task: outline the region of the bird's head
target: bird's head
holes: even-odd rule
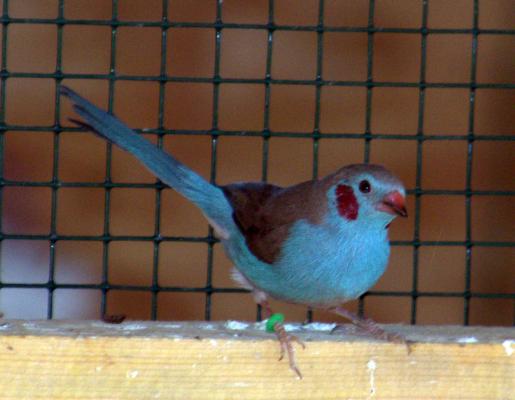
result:
[[[394,175],[382,166],[370,164],[354,164],[343,168],[326,178],[332,183],[327,194],[335,215],[348,221],[360,221],[365,223],[387,227],[392,220],[398,216],[407,217],[405,202],[405,190],[401,181]]]

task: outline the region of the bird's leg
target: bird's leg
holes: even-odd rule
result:
[[[376,322],[371,319],[362,317],[345,309],[342,307],[334,307],[329,310],[351,321],[351,323],[362,329],[373,336],[373,337],[378,339],[396,343],[402,343],[408,345],[408,351],[410,351],[409,344],[408,342],[402,335],[389,333],[382,329]]]
[[[292,343],[294,341],[301,345],[304,350],[305,346],[304,343],[297,337],[287,333],[283,324],[280,320],[273,323],[273,330],[277,337],[280,343],[281,351],[279,361],[283,359],[285,354],[287,354],[289,363],[290,369],[294,371],[297,376],[302,380],[302,375],[299,369],[296,364],[295,357],[295,352]],[[270,318],[278,314],[273,314],[273,313],[267,301],[262,299],[259,304],[263,309],[265,318],[270,320]]]

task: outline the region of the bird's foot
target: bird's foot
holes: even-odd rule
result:
[[[377,324],[374,320],[367,318],[362,318],[357,325],[360,328],[375,338],[381,340],[383,340],[394,343],[406,343],[406,339],[402,335],[395,333],[391,333],[386,331]]]
[[[268,319],[266,326],[266,331],[275,333],[279,341],[281,350],[279,360],[280,362],[287,354],[290,368],[296,375],[300,379],[302,379],[302,375],[295,361],[295,353],[292,342],[297,342],[305,350],[305,345],[297,336],[289,334],[286,330],[283,324],[284,320],[284,314],[274,314],[271,309],[267,301],[263,300],[260,304],[263,308]]]
[[[376,339],[387,341],[393,343],[405,344],[409,355],[411,352],[411,345],[413,342],[407,340],[403,335],[396,333],[391,333],[386,331],[377,324],[374,320],[360,316],[340,307],[335,307],[332,311],[341,316],[352,321],[350,322]],[[339,330],[338,325],[333,330],[333,332]]]
[[[284,325],[280,322],[276,322],[273,327],[275,333],[279,341],[281,350],[279,360],[280,362],[284,357],[287,353],[290,369],[295,372],[299,379],[302,379],[302,375],[299,369],[296,364],[295,357],[295,352],[293,347],[292,342],[297,342],[305,350],[305,345],[297,336],[288,334],[285,329]]]

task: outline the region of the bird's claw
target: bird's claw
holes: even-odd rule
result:
[[[295,352],[291,342],[297,342],[305,350],[305,345],[297,336],[288,334],[284,327],[281,323],[275,323],[274,326],[274,330],[277,336],[280,343],[280,353],[279,362],[283,359],[286,353],[288,356],[289,366],[292,371],[296,374],[299,379],[302,379],[302,375],[299,369],[296,364],[295,357]]]
[[[342,308],[339,307],[333,310],[338,314],[350,320],[352,324],[373,336],[374,338],[394,343],[404,344],[406,346],[408,355],[411,354],[413,341],[408,341],[403,335],[394,333],[387,332],[371,319],[361,317]],[[333,333],[342,328],[338,325],[330,332]]]
[[[306,347],[305,343],[296,336],[294,335],[289,335],[289,340],[295,342],[303,348],[301,349],[305,349]]]
[[[280,362],[283,359],[286,352],[289,354],[291,353],[288,350],[289,347],[292,351],[293,354],[293,348],[291,344],[291,342],[295,342],[300,345],[304,350],[306,347],[305,343],[298,338],[297,336],[293,335],[287,335],[283,342],[280,338],[281,351],[279,359]]]
[[[406,346],[407,352],[409,356],[412,350],[412,346],[413,342],[406,339],[403,335],[396,333],[392,333],[388,332],[383,329],[377,324],[373,320],[367,319],[363,319],[363,326],[357,325],[359,326],[376,338],[382,340],[392,343],[402,344]]]

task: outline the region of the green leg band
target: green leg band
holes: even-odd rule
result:
[[[274,327],[276,323],[283,323],[285,318],[283,314],[279,313],[276,313],[271,315],[266,324],[266,331],[271,333],[275,332],[275,331]]]

